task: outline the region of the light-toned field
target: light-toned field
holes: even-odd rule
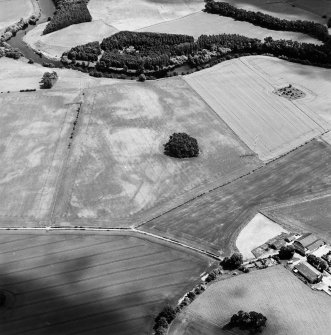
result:
[[[320,236],[324,240],[328,240],[331,244],[331,193],[306,199],[297,199],[286,204],[281,204],[271,208],[263,210],[269,217],[278,222],[287,226],[294,226],[305,232],[312,232]]]
[[[88,7],[94,21],[95,20],[103,20],[104,22],[113,26],[119,30],[134,30],[158,23],[171,20],[202,10],[204,7],[204,0],[178,0],[174,1],[164,0],[135,0],[133,5],[132,0],[89,0]]]
[[[249,63],[250,57],[246,57],[224,62],[207,70],[198,72],[184,77],[186,81],[230,127],[262,160],[267,161],[280,156],[325,132],[329,127],[323,119],[319,118],[315,110],[309,108],[309,104],[301,103],[299,99],[294,102],[288,100],[273,93],[275,89],[279,88],[280,82],[270,76],[263,73]],[[306,92],[306,98],[301,100],[312,100],[320,92],[316,86],[312,92],[304,88],[303,81],[290,83]],[[268,57],[251,57],[260,59],[269,58]]]
[[[29,220],[43,219],[49,216],[56,187],[57,180],[67,153],[68,138],[72,127],[71,123],[75,115],[76,105],[69,106],[65,105],[69,98],[68,94],[51,93],[39,92],[0,94],[0,190],[0,214],[2,223],[10,219],[20,220],[26,218],[27,224]]]
[[[176,248],[172,248],[150,239],[143,239],[130,235],[107,233],[92,235],[82,233],[78,234],[36,233],[2,232],[0,237],[1,289],[14,293],[15,299],[13,309],[0,313],[1,335],[31,334],[35,335],[56,334],[96,334],[100,335],[119,334],[138,335],[150,333],[154,318],[167,302],[173,304],[190,288],[208,266],[208,260],[201,256]]]
[[[189,320],[199,321],[203,324],[204,320],[210,323],[222,326],[229,322],[232,315],[240,310],[260,312],[267,317],[267,325],[262,334],[271,335],[281,335],[285,334],[300,335],[327,334],[331,326],[331,299],[326,294],[318,292],[312,290],[282,266],[274,266],[274,267],[220,281],[213,284],[189,306],[184,314],[183,319],[189,324]],[[188,333],[177,323],[178,330],[173,326],[169,335],[183,335]],[[228,334],[220,329],[218,332],[205,332],[204,335]],[[237,333],[236,329],[232,329],[233,333]]]
[[[48,69],[38,64],[28,64],[27,61],[21,60],[15,60],[3,57],[4,58],[0,58],[0,92],[15,92],[26,89],[35,89],[39,90],[40,86],[39,82],[45,72],[51,72],[55,70],[59,77],[53,88],[53,90],[61,91],[61,95],[66,95],[66,92],[74,90],[79,92],[82,89],[99,85],[112,84],[119,82],[120,80],[103,78],[96,78],[92,77],[87,74],[78,71],[67,69]]]
[[[102,41],[104,37],[108,37],[118,31],[118,30],[100,20],[96,21],[73,25],[52,33],[45,35],[41,35],[47,24],[47,22],[36,26],[36,27],[28,32],[23,39],[32,49],[40,51],[46,56],[52,59],[60,59],[63,52],[70,50],[72,47],[85,44],[89,42],[98,41]]]
[[[34,13],[35,9],[34,10],[33,0],[0,0],[0,35],[5,28],[17,22],[22,18],[27,18]]]
[[[293,102],[296,106],[306,112],[310,110],[313,112],[312,118],[315,119],[316,115],[328,122],[330,128],[331,123],[331,115],[329,106],[331,105],[331,97],[330,93],[331,89],[331,69],[322,68],[311,66],[307,66],[295,63],[287,62],[277,58],[259,56],[261,57],[245,57],[244,60],[251,68],[268,81],[273,83],[278,87],[282,87],[290,83],[299,88],[303,88],[303,92],[308,92],[308,95],[303,99],[298,99]]]
[[[251,251],[266,242],[270,239],[278,235],[283,232],[288,232],[280,226],[263,215],[258,212],[253,218],[241,231],[238,236],[236,242],[236,246],[245,259],[254,258],[254,256]]]
[[[228,255],[236,249],[234,241],[243,227],[260,209],[277,204],[281,201],[286,202],[296,197],[311,196],[315,194],[326,194],[331,191],[331,166],[330,162],[331,146],[321,141],[314,140],[306,145],[271,163],[262,168],[223,187],[214,190],[181,206],[170,211],[159,217],[144,224],[141,229],[160,235],[164,235],[207,250],[220,253],[224,256]]]
[[[320,17],[330,11],[330,4],[329,0],[289,0],[291,1],[283,0],[277,1],[255,0],[227,0],[227,2],[237,7],[257,12],[258,11],[283,19],[292,20],[305,20],[318,22],[322,23],[326,23],[326,19]],[[293,3],[296,6],[292,6]],[[321,10],[317,10],[318,7]]]
[[[203,189],[212,187],[216,181],[221,184],[247,173],[262,164],[255,156],[232,132],[226,125],[195,93],[181,78],[141,83],[125,83],[86,91],[81,118],[81,124],[73,145],[73,153],[68,164],[68,168],[63,181],[63,189],[57,212],[60,222],[77,220],[77,224],[82,224],[93,225],[93,219],[102,220],[102,226],[121,226],[120,218],[128,218],[145,210],[150,210],[156,215],[164,210],[163,203],[174,201],[176,205],[185,201],[186,194],[189,199],[196,196]],[[174,132],[186,132],[198,140],[201,152],[198,158],[181,160],[163,155],[163,145]],[[138,223],[138,215],[132,217],[132,224]]]
[[[275,39],[288,39],[308,43],[322,44],[322,42],[305,34],[292,32],[271,30],[259,27],[247,22],[241,21],[236,21],[231,18],[203,12],[199,12],[169,22],[165,22],[147,27],[139,29],[139,31],[144,31],[165,33],[186,34],[193,36],[196,38],[203,34],[209,35],[216,34],[238,34],[252,38],[257,38],[263,41],[265,37],[271,36]]]

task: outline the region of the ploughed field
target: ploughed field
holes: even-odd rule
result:
[[[87,234],[53,233],[36,233],[2,232],[0,238],[1,247],[0,254],[1,267],[0,284],[1,289],[10,292],[10,307],[0,313],[0,330],[2,335],[17,335],[28,334],[39,335],[106,334],[148,334],[153,324],[153,318],[159,313],[166,301],[173,304],[189,289],[208,265],[206,258],[157,243],[153,240],[142,239],[126,234],[107,233],[92,235]]]
[[[277,222],[284,225],[291,226],[303,231],[311,231],[318,235],[324,240],[331,242],[331,197],[330,193],[322,195],[316,195],[316,197],[309,197],[306,199],[297,199],[284,204],[278,204],[273,207],[264,209],[263,211],[268,217]]]
[[[246,176],[223,187],[218,188],[177,208],[159,217],[144,224],[141,228],[148,231],[178,239],[192,245],[212,251],[228,254],[234,249],[233,241],[241,229],[256,213],[261,208],[290,200],[291,198],[301,196],[310,196],[324,192],[331,192],[331,170],[330,161],[331,147],[323,141],[314,140],[304,146]]]
[[[55,212],[57,223],[68,222],[75,225],[114,226],[124,226],[136,224],[146,217],[153,217],[196,196],[200,193],[213,187],[215,183],[223,184],[249,172],[261,164],[254,154],[200,98],[181,78],[142,83],[126,83],[86,90],[77,132],[74,138],[71,155],[63,177]],[[164,146],[173,132],[185,132],[197,139],[200,147],[200,154],[198,158],[181,160],[163,155]]]
[[[308,286],[303,283],[288,270],[281,266],[276,266],[220,281],[213,284],[187,308],[183,314],[174,323],[170,329],[169,335],[205,334],[203,335],[229,334],[220,328],[230,321],[231,316],[240,310],[247,311],[258,311],[267,317],[267,325],[262,334],[271,335],[289,334],[294,335],[328,334],[331,324],[331,299],[325,294],[311,290]],[[235,328],[230,332],[236,334],[239,329]]]

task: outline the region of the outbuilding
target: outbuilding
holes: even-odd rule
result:
[[[294,266],[294,270],[297,270],[298,273],[302,275],[305,279],[307,279],[309,283],[314,284],[320,282],[322,279],[322,274],[312,266],[306,262],[301,262]]]
[[[294,247],[297,252],[305,256],[307,252],[309,253],[317,249],[324,244],[324,242],[316,237],[316,236],[310,233],[308,233],[303,235],[298,239],[293,242]]]

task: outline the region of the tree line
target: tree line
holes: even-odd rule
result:
[[[259,12],[255,12],[237,8],[225,2],[217,2],[213,0],[205,0],[205,11],[209,13],[216,14],[233,18],[240,21],[245,21],[261,27],[270,29],[275,30],[290,31],[304,33],[316,38],[322,41],[326,41],[329,36],[327,27],[325,25],[311,21],[295,20],[290,20],[282,19],[266,14]]]
[[[54,16],[47,25],[43,32],[44,35],[64,28],[69,26],[75,24],[92,21],[92,17],[88,9],[87,4],[88,0],[54,0],[56,6],[56,10]]]

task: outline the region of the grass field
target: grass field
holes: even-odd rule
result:
[[[250,273],[214,283],[188,307],[185,314],[187,325],[190,319],[203,325],[205,319],[208,324],[216,324],[221,327],[229,321],[232,315],[240,310],[260,312],[267,317],[267,326],[262,333],[266,335],[279,335],[283,334],[300,335],[327,334],[331,326],[331,299],[325,294],[312,290],[282,266],[277,266],[270,268]],[[200,334],[182,331],[177,332],[176,327],[171,327],[170,335]],[[228,334],[220,329],[214,332],[215,328],[210,328],[210,332],[204,332],[204,335]],[[233,333],[237,333],[234,328]],[[178,323],[177,327],[182,325]]]
[[[322,192],[330,192],[331,186],[331,168],[330,162],[331,147],[322,141],[313,141],[308,144],[243,178],[191,201],[143,225],[142,229],[174,238],[205,249],[225,254],[229,254],[235,247],[233,243],[237,235],[242,228],[260,208],[277,204],[281,201],[285,202],[294,197],[316,194]]]
[[[1,335],[31,334],[36,335],[111,334],[134,335],[149,334],[153,323],[153,319],[167,302],[174,303],[181,297],[207,267],[209,262],[205,258],[157,243],[153,240],[142,239],[128,235],[107,233],[92,235],[84,234],[36,233],[2,232],[0,238],[1,249],[0,254],[1,265],[0,288],[14,293],[15,301],[13,309],[0,313]]]
[[[174,1],[164,0],[136,0],[133,4],[131,0],[90,0],[88,7],[93,18],[93,20],[103,20],[104,22],[113,26],[119,30],[134,30],[158,23],[175,19],[203,9],[204,7],[204,0],[178,0]]]
[[[40,86],[39,82],[45,72],[54,71],[51,69],[47,69],[38,64],[28,64],[27,61],[15,60],[4,57],[0,59],[0,92],[16,92],[27,89],[35,89],[39,90]],[[119,82],[119,80],[113,79],[91,77],[88,74],[73,70],[65,69],[55,69],[59,77],[52,90],[58,90],[60,95],[71,95],[71,91],[79,91],[85,88],[108,84],[108,85]]]
[[[72,127],[71,123],[75,115],[76,106],[66,106],[68,95],[41,92],[22,93],[0,94],[0,185],[1,189],[0,196],[0,215],[2,219],[11,218],[35,218],[42,219],[49,214],[59,172],[66,156],[69,133]]]
[[[306,107],[301,109],[297,104],[271,93],[278,88],[279,82],[257,70],[248,63],[251,57],[245,57],[222,63],[213,68],[184,77],[186,81],[251,149],[257,153],[262,160],[267,161],[275,158],[293,149],[326,131],[329,127],[314,111],[310,109],[308,104],[300,104]],[[299,88],[307,93],[307,100],[313,98],[313,94],[306,90],[298,82]],[[297,87],[296,82],[292,85]]]
[[[285,0],[277,1],[253,0],[227,0],[227,2],[237,7],[257,12],[258,11],[280,18],[290,20],[305,20],[318,22],[322,23],[326,23],[326,19],[321,17],[323,15],[327,15],[330,11],[329,0],[297,0],[283,1]]]
[[[82,45],[94,41],[100,41],[118,31],[118,30],[111,26],[104,23],[102,20],[72,25],[68,27],[46,35],[42,35],[44,29],[48,22],[39,25],[24,36],[23,40],[32,48],[41,52],[46,56],[53,59],[60,59],[63,53],[64,52],[70,50],[73,46]]]
[[[121,226],[120,219],[151,210],[157,214],[165,208],[157,205],[178,199],[180,204],[188,193],[189,199],[197,195],[201,187],[213,187],[215,182],[222,184],[252,170],[262,164],[251,151],[238,139],[226,125],[195,93],[180,77],[175,79],[141,83],[125,83],[86,91],[81,117],[81,125],[73,146],[73,153],[68,163],[68,168],[62,182],[63,187],[56,211],[59,222],[77,220],[80,226],[86,218],[86,225],[93,225],[93,219],[103,220],[102,226]],[[174,132],[186,132],[198,140],[201,152],[198,158],[181,160],[163,155],[163,145]],[[138,223],[138,216],[133,216],[132,224]]]
[[[164,22],[144,28],[139,29],[139,31],[144,31],[165,33],[186,34],[193,36],[196,38],[203,34],[209,35],[226,33],[229,34],[238,34],[253,38],[257,38],[263,41],[265,37],[271,36],[275,39],[289,39],[309,43],[321,44],[323,43],[305,34],[291,32],[270,30],[256,26],[247,22],[237,21],[231,18],[202,12],[198,12],[178,19],[167,22]]]
[[[262,210],[266,215],[276,221],[287,226],[294,226],[305,232],[312,232],[320,236],[324,240],[331,242],[331,193],[314,197],[313,198],[309,197],[306,199],[297,199],[286,204],[280,204],[272,208]]]
[[[35,0],[0,0],[0,35],[5,28],[17,22],[22,18],[27,18],[34,13],[34,9],[33,2]]]
[[[256,248],[268,241],[270,239],[278,235],[283,232],[286,232],[286,230],[260,213],[257,213],[249,222],[240,232],[237,238],[236,242],[236,246],[245,259],[255,258],[251,251]]]

